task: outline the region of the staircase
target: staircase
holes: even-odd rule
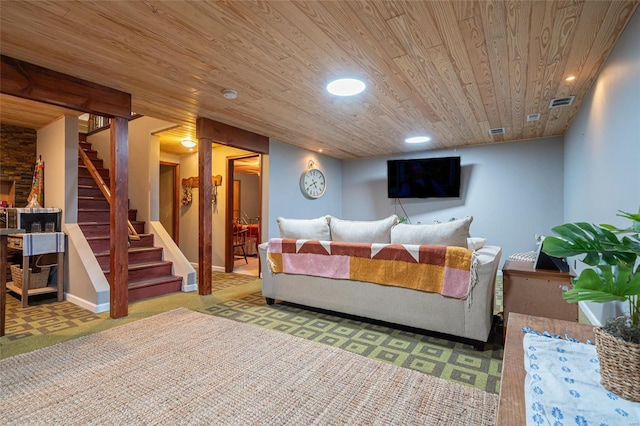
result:
[[[181,290],[182,277],[172,275],[172,262],[163,260],[163,248],[153,246],[153,234],[144,234],[144,222],[137,220],[137,210],[129,209],[128,218],[141,239],[130,241],[128,252],[128,277],[129,283],[128,298],[129,302],[179,291]],[[110,206],[81,159],[79,157],[78,174],[78,223],[108,280],[110,273]],[[102,160],[98,158],[98,152],[91,149],[91,144],[80,140],[80,145],[96,168],[103,179],[108,185],[110,180],[108,169],[104,169]]]

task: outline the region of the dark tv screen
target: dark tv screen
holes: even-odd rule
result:
[[[387,160],[388,198],[433,198],[460,197],[460,178],[461,172],[460,157],[443,157],[441,158],[433,158],[398,160]]]

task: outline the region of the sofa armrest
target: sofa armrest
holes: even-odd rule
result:
[[[477,273],[478,280],[473,292],[470,296],[473,307],[465,313],[465,333],[468,335],[479,335],[488,336],[492,326],[493,310],[495,295],[495,284],[497,272],[502,252],[502,248],[497,246],[485,246],[475,252],[478,260]]]
[[[498,246],[486,245],[480,249],[476,251],[476,255],[480,264],[484,264],[496,261],[496,257],[499,262],[502,253],[502,249]]]

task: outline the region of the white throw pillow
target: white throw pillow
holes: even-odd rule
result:
[[[431,225],[424,225],[398,224],[391,229],[391,244],[397,244],[433,245],[450,246],[455,246],[467,248],[467,238],[469,235],[469,230],[473,217],[468,216],[464,218],[443,223],[439,223]]]
[[[475,251],[481,249],[486,244],[487,240],[486,238],[473,237],[469,237],[468,239],[467,237],[467,248],[470,250]]]
[[[375,221],[357,221],[343,220],[333,217],[331,218],[330,223],[331,235],[333,241],[342,242],[380,243],[387,244],[391,242],[391,230],[394,225],[398,223],[398,218],[395,214],[387,218]]]
[[[277,221],[281,238],[294,239],[302,239],[313,240],[330,241],[331,237],[329,225],[330,216],[325,216],[313,219],[289,219],[278,216]]]

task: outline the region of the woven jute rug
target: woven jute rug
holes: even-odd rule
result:
[[[147,424],[330,425],[418,424],[425,425],[489,425],[494,423],[498,396],[477,389],[453,383],[415,371],[376,361],[342,350],[292,336],[181,308],[101,332],[0,361],[0,424]]]

